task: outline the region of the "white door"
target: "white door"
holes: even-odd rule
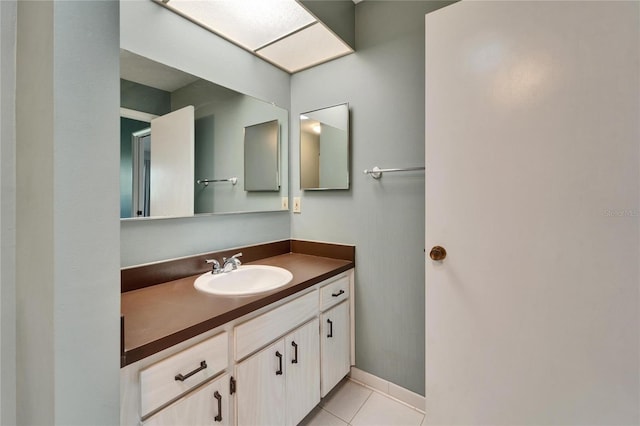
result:
[[[639,250],[640,32],[639,2],[460,2],[426,15],[426,411],[428,425],[530,425],[639,424]],[[448,256],[440,262],[429,259],[430,248],[437,245],[445,247]]]
[[[194,131],[194,106],[188,106],[151,120],[150,216],[192,216],[194,211]]]

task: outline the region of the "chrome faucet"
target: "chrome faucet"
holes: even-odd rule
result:
[[[212,264],[212,269],[211,273],[214,274],[218,274],[224,271],[221,269],[220,264],[216,259],[207,259],[204,261],[208,264]]]
[[[238,253],[228,258],[229,259],[223,257],[223,263],[222,272],[226,272],[230,270],[235,270],[241,265],[241,261],[239,259],[242,255],[242,253]],[[226,268],[230,265],[230,269]]]

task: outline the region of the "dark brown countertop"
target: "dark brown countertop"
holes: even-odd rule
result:
[[[354,261],[297,253],[286,253],[247,263],[277,266],[287,269],[292,273],[293,279],[289,284],[271,292],[258,295],[235,297],[216,296],[198,291],[193,286],[194,280],[199,274],[123,293],[121,297],[121,312],[124,317],[124,349],[122,365],[127,365],[247,314],[316,284],[324,280],[354,267]]]

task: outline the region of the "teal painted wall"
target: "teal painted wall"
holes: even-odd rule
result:
[[[156,115],[163,115],[171,112],[171,93],[166,91],[126,80],[120,78],[120,101],[121,107]]]
[[[424,14],[450,3],[431,1],[364,1],[356,5],[356,53],[292,75],[291,115],[295,118],[302,112],[348,102],[351,110],[351,189],[347,191],[299,191],[299,164],[292,162],[292,180],[293,196],[302,195],[302,213],[292,217],[292,238],[351,243],[356,244],[356,366],[361,369],[418,393],[424,394],[425,341],[424,318],[424,235],[425,189],[424,172],[389,174],[379,181],[363,174],[362,170],[374,167],[403,167],[424,165]],[[299,123],[292,119],[291,159],[299,157]]]

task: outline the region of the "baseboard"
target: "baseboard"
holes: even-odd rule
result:
[[[355,367],[352,367],[349,375],[351,379],[398,400],[415,409],[424,413],[426,404],[425,397],[414,392],[371,374]]]

